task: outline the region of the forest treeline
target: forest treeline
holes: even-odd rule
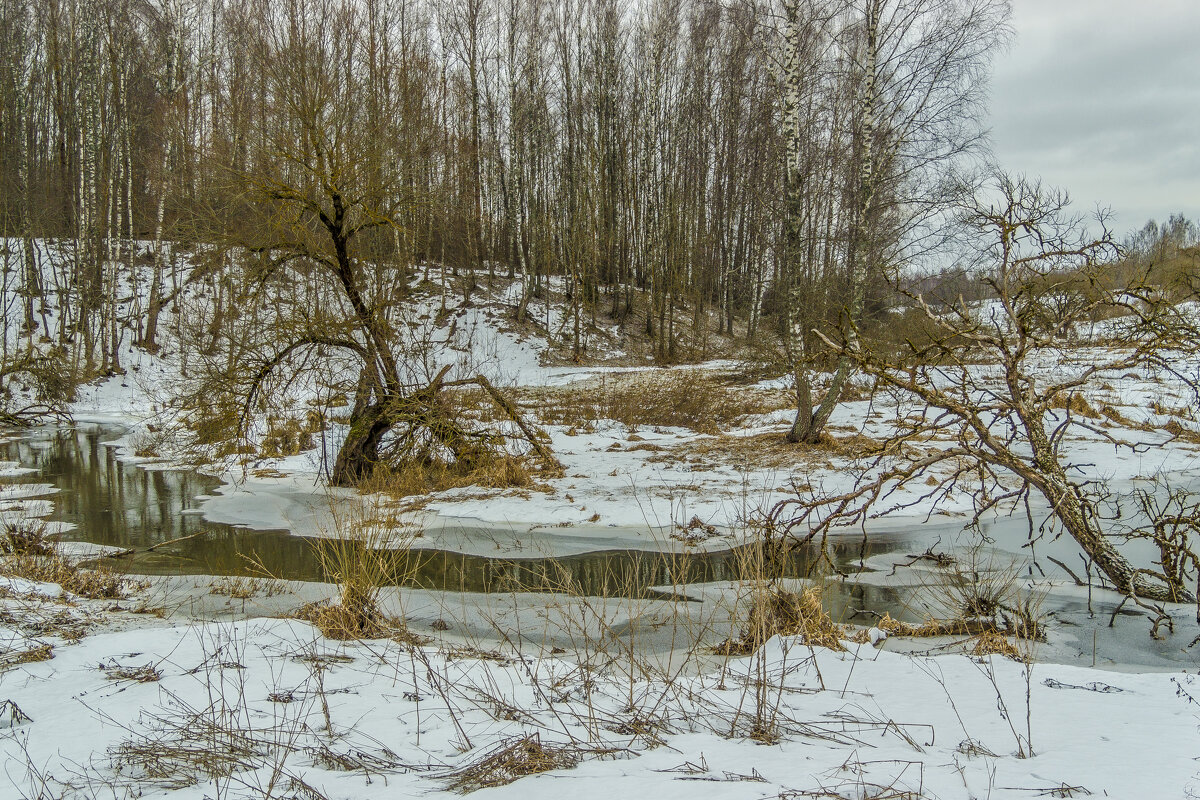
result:
[[[565,276],[575,355],[580,355],[580,328],[599,312],[621,321],[645,298],[640,322],[662,360],[675,360],[679,307],[729,333],[738,319],[753,335],[765,295],[788,270],[784,221],[791,201],[808,259],[837,290],[858,201],[865,137],[875,136],[883,153],[896,132],[924,137],[922,149],[883,167],[894,178],[916,174],[938,158],[969,149],[979,136],[977,108],[951,95],[970,91],[1002,19],[983,16],[995,3],[934,0],[886,4],[895,40],[877,68],[897,78],[893,109],[864,119],[865,36],[861,3],[833,0],[770,3],[705,0],[282,0],[4,0],[0,5],[0,228],[26,243],[24,263],[37,262],[31,239],[72,241],[70,287],[52,287],[71,306],[59,322],[96,345],[95,364],[111,370],[121,336],[113,299],[131,291],[148,299],[137,320],[137,339],[153,346],[158,310],[171,288],[162,276],[168,243],[230,242],[263,252],[298,235],[277,223],[289,198],[337,191],[368,218],[354,260],[444,264],[462,277],[458,289],[470,294],[480,272],[524,276],[526,298],[540,295],[545,276]],[[33,299],[49,289],[32,267],[23,274],[27,326],[36,323]],[[144,278],[121,269],[135,260],[135,239],[155,263],[149,287],[127,286]],[[937,71],[936,57],[973,59],[966,69],[905,83],[903,72]],[[802,194],[785,199],[785,157],[804,169]],[[319,215],[300,214],[281,221],[320,228]],[[908,108],[922,91],[928,107]],[[930,41],[944,23],[947,42]]]
[[[752,311],[779,265],[774,251],[781,180],[777,75],[762,41],[764,8],[699,0],[631,4],[616,0],[361,0],[157,0],[5,0],[0,6],[0,225],[11,238],[64,238],[77,242],[77,311],[67,319],[107,351],[113,342],[93,334],[107,324],[104,306],[128,288],[118,266],[134,257],[126,243],[138,239],[160,255],[163,243],[238,239],[253,246],[273,190],[306,192],[330,178],[381,227],[360,257],[445,265],[463,275],[466,293],[480,271],[524,275],[534,295],[547,275],[569,276],[579,290],[568,293],[576,308],[603,308],[619,319],[632,308],[634,290],[648,291],[658,314],[647,323],[666,357],[673,349],[673,310],[685,297],[699,309],[720,309],[724,327]],[[25,294],[32,298],[47,290],[29,270]],[[153,304],[168,287],[144,291]]]
[[[816,330],[858,323],[884,303],[885,281],[934,238],[926,224],[940,215],[970,160],[985,156],[984,94],[991,57],[1006,39],[1007,3],[990,0],[294,0],[0,0],[0,228],[6,236],[4,284],[22,298],[19,325],[67,344],[92,375],[120,372],[120,348],[131,341],[153,351],[160,312],[188,280],[210,280],[236,258],[254,279],[329,265],[335,299],[371,359],[378,355],[415,266],[442,264],[454,275],[454,289],[469,297],[482,275],[503,274],[523,281],[517,317],[538,297],[561,305],[563,337],[577,359],[586,343],[582,330],[599,316],[637,326],[662,362],[679,361],[683,327],[713,326],[716,333],[772,334],[793,365],[822,366]],[[969,296],[981,285],[962,271],[946,283]],[[214,282],[213,293],[234,303],[241,289]],[[42,312],[48,299],[57,311],[52,325]],[[194,251],[181,275],[177,254]]]

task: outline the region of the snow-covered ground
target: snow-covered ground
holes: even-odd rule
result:
[[[1184,797],[1199,786],[1200,682],[1193,673],[1124,674],[1055,665],[1026,665],[998,656],[909,656],[848,642],[841,653],[774,637],[755,655],[712,664],[698,674],[684,665],[624,653],[617,642],[594,641],[590,669],[580,666],[580,653],[552,654],[529,632],[522,651],[404,644],[388,640],[343,643],[327,640],[305,622],[265,618],[212,622],[155,620],[132,625],[126,612],[107,612],[61,597],[54,587],[9,580],[3,588],[5,664],[0,681],[4,797],[347,798],[437,796],[506,780],[515,782],[483,790],[488,797],[873,798]],[[49,643],[51,659],[15,663],[14,653],[35,653]],[[75,625],[88,629],[72,644],[55,632]]]
[[[753,657],[722,660],[675,645],[665,660],[644,655],[621,624],[557,653],[543,645],[541,632],[566,624],[543,613],[541,629],[502,622],[482,650],[381,641],[338,644],[298,620],[191,613],[177,604],[167,618],[130,613],[150,597],[117,603],[76,599],[55,586],[7,579],[0,596],[0,717],[0,753],[14,797],[331,798],[438,796],[503,773],[502,750],[522,755],[516,773],[552,768],[485,791],[491,796],[838,797],[852,798],[1183,797],[1200,790],[1200,683],[1191,670],[1138,675],[964,654],[900,655],[891,639],[839,653],[776,637]],[[855,478],[852,455],[841,449],[781,452],[774,444],[791,419],[786,408],[743,420],[717,435],[670,427],[545,425],[564,472],[531,489],[457,489],[437,494],[419,508],[377,497],[374,510],[427,531],[421,544],[470,552],[554,554],[611,548],[684,546],[669,539],[694,518],[717,529],[707,547],[727,546],[751,517],[804,484],[827,493],[849,487]],[[1121,416],[1097,422],[1108,435],[1080,433],[1069,440],[1072,461],[1118,489],[1165,475],[1180,486],[1200,478],[1200,446],[1162,431],[1191,398],[1165,375],[1144,372],[1100,377],[1089,401],[1113,406]],[[320,481],[341,435],[334,424],[316,448],[295,456],[205,465],[226,483],[199,506],[210,520],[312,535],[336,533],[340,505],[362,502],[347,492],[329,492]],[[545,366],[545,342],[513,332],[504,321],[506,293],[494,301],[453,310],[450,324],[420,330],[436,365],[451,362],[512,389],[588,389],[590,382],[633,372],[662,375],[646,366]],[[182,379],[166,321],[164,358],[129,347],[121,355],[127,374],[84,388],[73,408],[76,418],[130,426],[118,444],[129,459],[150,430],[171,422],[163,390]],[[841,404],[831,423],[835,440],[882,439],[911,408],[878,397]],[[0,486],[0,515],[16,523],[53,515],[54,487],[23,483]],[[963,492],[942,499],[936,520],[966,520],[974,501]],[[919,503],[872,525],[920,526],[936,509]],[[891,496],[888,505],[915,502],[926,489],[914,486]],[[486,542],[462,534],[462,520],[491,528]],[[0,472],[18,480],[23,466],[6,462]],[[1163,446],[1115,447],[1111,438]],[[685,368],[727,371],[726,362]],[[778,380],[745,391],[780,389]]]

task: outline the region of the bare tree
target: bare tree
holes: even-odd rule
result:
[[[785,249],[790,315],[787,339],[797,386],[797,414],[788,441],[817,442],[848,380],[853,362],[838,357],[823,393],[817,396],[809,372],[828,357],[813,329],[851,339],[863,325],[868,281],[898,269],[921,246],[915,235],[940,212],[940,185],[964,158],[977,154],[984,142],[981,112],[991,55],[1006,41],[1008,4],[999,0],[788,0],[785,4],[783,103],[787,158]]]
[[[1194,352],[1199,333],[1194,317],[1165,298],[1143,270],[1117,270],[1118,248],[1101,218],[1098,235],[1081,219],[1069,214],[1067,196],[1029,181],[1001,175],[968,203],[960,219],[987,262],[983,274],[997,297],[982,304],[930,305],[919,293],[908,296],[924,323],[923,336],[910,338],[895,356],[871,349],[857,337],[826,344],[885,388],[913,402],[918,411],[881,445],[865,476],[850,491],[832,496],[804,496],[783,501],[773,511],[801,539],[821,535],[835,525],[857,523],[901,487],[923,487],[906,505],[943,497],[952,490],[969,492],[975,501],[976,518],[998,507],[1019,507],[1033,494],[1046,500],[1053,521],[1072,538],[1119,591],[1131,597],[1159,601],[1194,601],[1197,596],[1183,585],[1179,564],[1196,565],[1186,534],[1175,535],[1157,569],[1135,567],[1119,549],[1106,526],[1104,489],[1088,466],[1071,459],[1072,434],[1101,435],[1116,447],[1145,448],[1155,439],[1133,444],[1115,437],[1074,398],[1110,376],[1150,367],[1177,380],[1194,395],[1200,387],[1195,377],[1177,368],[1179,352]],[[1073,337],[1098,319],[1105,319],[1106,338],[1082,353]]]

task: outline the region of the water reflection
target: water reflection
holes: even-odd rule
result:
[[[53,519],[76,524],[68,539],[139,550],[164,542],[172,542],[157,550],[106,562],[115,568],[143,574],[267,575],[290,580],[319,581],[330,580],[314,550],[314,541],[285,531],[258,531],[207,522],[188,512],[196,507],[195,496],[211,493],[220,482],[192,471],[145,469],[119,461],[103,442],[120,434],[118,429],[101,426],[83,426],[71,429],[41,429],[1,444],[4,459],[37,468],[38,474],[23,477],[20,481],[50,483],[58,488]],[[632,596],[648,594],[652,587],[668,587],[666,592],[683,594],[687,584],[738,580],[749,576],[745,561],[736,550],[672,554],[630,550],[611,550],[550,558],[498,558],[435,550],[396,552],[392,571],[400,585],[465,592],[557,591],[598,596]],[[782,570],[789,577],[809,576],[817,559],[812,550],[795,553]],[[860,541],[834,546],[834,559],[848,566],[860,557]],[[873,600],[853,596],[848,587],[843,603],[848,609],[867,607]],[[854,592],[876,591],[853,586]]]

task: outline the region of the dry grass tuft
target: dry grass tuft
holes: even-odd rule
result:
[[[558,769],[574,768],[582,758],[582,751],[576,746],[544,745],[536,733],[504,740],[481,758],[464,768],[453,773],[450,788],[464,794],[481,789],[506,785],[522,777]]]
[[[985,631],[976,638],[975,645],[971,653],[976,656],[982,656],[997,654],[1010,658],[1016,661],[1026,661],[1025,657],[1015,644],[1003,635],[993,631]]]
[[[718,646],[718,652],[730,655],[746,655],[754,652],[773,636],[800,636],[807,644],[844,652],[842,640],[847,637],[846,629],[833,621],[822,606],[820,588],[810,587],[797,594],[776,587],[756,594],[750,609],[746,626],[738,639],[730,639]]]
[[[397,469],[381,464],[377,466],[371,478],[358,488],[366,494],[378,493],[393,497],[409,497],[474,486],[496,489],[515,488],[535,488],[535,476],[544,474],[544,470],[535,470],[525,457],[502,454],[498,455],[480,455],[469,467],[460,462],[448,463],[439,460],[427,461],[412,460]]]
[[[295,614],[296,618],[309,622],[319,629],[326,638],[340,640],[379,639],[390,638],[404,627],[402,623],[397,623],[383,615],[373,603],[352,602],[350,606],[343,603],[324,601],[313,602],[303,605]]]
[[[125,666],[113,664],[109,665],[101,664],[100,666],[109,680],[118,680],[142,683],[157,682],[162,678],[162,672],[151,664],[148,663],[139,667]]]
[[[1035,626],[1028,626],[1008,620],[1004,621],[988,618],[959,618],[944,620],[929,620],[918,625],[895,619],[887,612],[874,626],[892,636],[919,638],[929,638],[951,636],[970,636],[988,640],[988,645],[978,641],[976,647],[1001,646],[999,642],[1012,647],[1005,637],[1010,636],[1032,640],[1040,639],[1045,632]],[[853,641],[863,643],[869,640],[869,631],[864,629],[856,632],[849,638]],[[1000,650],[994,651],[1008,653]]]
[[[299,609],[296,616],[315,625],[327,638],[342,640],[390,638],[401,642],[418,643],[420,638],[408,632],[404,620],[385,615],[379,605],[381,587],[402,584],[407,574],[418,567],[416,559],[406,557],[411,540],[422,533],[418,530],[392,527],[387,521],[378,519],[378,509],[364,499],[360,505],[348,511],[334,511],[335,536],[315,539],[313,545],[324,575],[339,588],[336,600],[308,603]]]
[[[33,581],[58,584],[69,593],[89,599],[125,599],[141,585],[107,569],[81,569],[60,554],[45,555],[12,555],[0,560],[0,573]]]
[[[524,488],[528,487],[534,482],[524,458],[505,455],[490,460],[473,471],[470,476],[476,485],[488,488],[511,488],[515,487]]]
[[[1052,409],[1067,410],[1073,414],[1096,419],[1102,417],[1101,413],[1092,406],[1084,395],[1077,393],[1057,394],[1051,404]]]
[[[281,581],[241,576],[227,576],[214,581],[210,586],[210,594],[230,597],[237,600],[246,600],[261,594],[267,597],[272,597],[286,592],[286,587]]]
[[[58,551],[57,543],[45,535],[45,526],[37,521],[28,521],[12,525],[7,525],[0,537],[0,574],[40,582],[58,584],[67,592],[89,599],[124,599],[141,586],[107,569],[82,569]]]
[[[1129,427],[1136,427],[1136,423],[1127,417],[1117,408],[1109,404],[1103,404],[1100,410],[1102,415],[1113,423]]]
[[[11,651],[0,656],[0,668],[4,668],[22,664],[46,661],[54,658],[53,646],[47,642],[24,650]]]
[[[49,556],[55,552],[54,542],[45,537],[45,525],[38,520],[21,520],[23,521],[6,523],[0,536],[0,553],[15,555]]]
[[[649,456],[648,461],[682,460],[691,457],[699,458],[707,462],[765,469],[793,470],[802,463],[833,466],[828,459],[835,456],[850,458],[864,458],[879,454],[884,446],[881,442],[857,433],[850,433],[838,438],[827,432],[822,433],[820,441],[815,444],[799,444],[786,442],[784,431],[773,431],[746,436],[724,435],[678,445],[660,456]]]
[[[1163,431],[1169,434],[1176,439],[1195,444],[1200,442],[1200,434],[1182,424],[1179,419],[1173,417],[1163,427]]]

